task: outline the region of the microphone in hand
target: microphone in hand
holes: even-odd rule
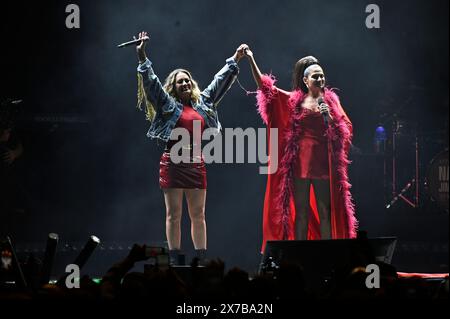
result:
[[[323,117],[326,128],[328,128],[329,120],[331,118],[330,113],[329,106],[324,102],[323,97],[320,97],[318,100],[319,110]]]
[[[150,37],[146,36],[145,37],[137,39],[134,36],[134,40],[122,43],[116,46],[119,48],[121,48],[134,45],[138,45],[143,41],[148,41]]]

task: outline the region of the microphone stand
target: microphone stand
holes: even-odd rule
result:
[[[323,117],[325,126],[325,129],[327,141],[327,151],[328,161],[329,177],[330,181],[329,186],[330,194],[330,215],[334,210],[334,202],[333,197],[334,199],[333,189],[330,185],[333,183],[332,168],[332,159],[333,155],[332,150],[332,145],[329,133],[330,128],[329,127],[329,119],[327,114],[326,113]],[[333,238],[333,226],[331,222],[330,234],[330,238]]]
[[[417,133],[416,131],[415,138],[415,175],[404,187],[398,194],[397,191],[397,137],[401,125],[396,118],[394,121],[392,136],[392,200],[384,207],[389,210],[400,198],[413,208],[419,208],[419,142]],[[409,199],[404,195],[408,189],[415,185],[415,195],[413,199]]]

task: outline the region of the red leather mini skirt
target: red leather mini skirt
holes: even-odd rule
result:
[[[160,162],[160,175],[159,180],[160,188],[176,188],[199,189],[207,189],[206,167],[202,156],[199,163],[173,163],[170,158],[170,152],[164,152],[161,157]]]

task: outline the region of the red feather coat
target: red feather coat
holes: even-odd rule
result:
[[[262,75],[262,86],[258,91],[257,98],[258,110],[264,122],[268,127],[268,138],[270,142],[270,128],[278,128],[278,145],[277,154],[269,154],[269,171],[272,172],[270,165],[277,161],[271,160],[272,156],[278,155],[278,169],[272,174],[268,175],[264,204],[263,219],[263,238],[262,253],[268,240],[293,240],[294,236],[295,207],[293,197],[294,165],[300,151],[299,141],[302,131],[301,121],[304,114],[304,109],[300,107],[305,95],[301,90],[287,92],[276,87],[274,76]],[[325,89],[324,100],[330,107],[330,114],[334,118],[327,129],[331,203],[331,227],[333,239],[356,237],[357,222],[355,215],[347,169],[349,163],[348,154],[353,133],[351,122],[341,106],[338,96],[331,89]],[[309,220],[308,239],[320,239],[319,220],[313,188],[311,187],[310,203],[311,213]]]

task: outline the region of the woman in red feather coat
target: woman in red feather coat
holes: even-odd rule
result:
[[[258,86],[257,102],[259,112],[265,124],[270,128],[278,128],[278,147],[277,154],[269,153],[269,172],[272,172],[270,165],[272,156],[278,156],[279,165],[273,174],[268,175],[263,214],[263,251],[267,240],[291,240],[352,238],[356,237],[357,222],[351,195],[347,168],[349,163],[348,154],[353,133],[351,122],[343,109],[335,92],[325,86],[325,74],[317,59],[311,56],[300,59],[296,64],[293,71],[293,87],[291,92],[285,91],[275,86],[275,77],[261,73],[256,63],[252,52],[248,47],[245,51],[250,63],[253,75]]]

